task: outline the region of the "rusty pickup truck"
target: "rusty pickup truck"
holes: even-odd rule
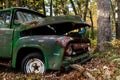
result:
[[[0,64],[8,64],[11,66],[10,67],[19,69],[24,73],[42,73],[47,72],[45,71],[49,69],[52,70],[60,70],[61,68],[69,66],[70,64],[87,62],[86,61],[91,59],[90,52],[89,54],[90,48],[90,40],[83,35],[84,34],[79,34],[80,29],[83,28],[90,27],[90,25],[83,21],[79,15],[73,16],[71,15],[61,16],[47,17],[35,11],[24,8],[14,7],[16,8],[10,8],[2,10],[0,10]]]

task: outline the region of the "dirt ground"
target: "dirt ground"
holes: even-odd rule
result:
[[[120,80],[120,71],[119,67],[120,68],[118,63],[117,63],[117,59],[115,62],[115,58],[113,61],[108,62],[106,58],[104,57],[105,58],[101,57],[98,57],[94,58],[90,61],[82,65],[78,65],[74,64],[74,68],[72,70],[64,72],[56,71],[51,71],[45,74],[26,74],[26,75],[19,72],[15,71],[12,69],[7,67],[1,66],[0,67],[0,80]],[[119,63],[120,60],[118,60]]]
[[[71,65],[72,69],[68,71],[50,71],[45,74],[23,74],[16,70],[14,70],[8,67],[2,66],[0,66],[0,80],[120,80],[120,51],[120,47],[118,48],[115,47],[114,49],[113,47],[109,49],[106,52],[102,53],[95,53],[91,55],[93,56],[92,60],[89,61],[82,65],[79,65],[75,64]]]

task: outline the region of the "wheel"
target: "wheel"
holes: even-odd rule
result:
[[[44,73],[45,71],[45,67],[44,62],[40,54],[36,53],[32,53],[23,58],[21,65],[22,72],[25,73]]]

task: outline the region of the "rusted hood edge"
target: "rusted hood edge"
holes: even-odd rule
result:
[[[54,16],[54,17],[46,17],[46,18],[43,18],[38,20],[33,20],[33,21],[24,22],[24,23],[22,23],[22,25],[23,27],[21,27],[22,29],[21,30],[31,29],[31,28],[35,28],[35,27],[41,27],[41,26],[45,26],[45,25],[55,25],[56,24],[68,23],[69,22],[69,23],[80,24],[81,25],[81,24],[84,24],[85,26],[83,26],[84,28],[85,26],[89,26],[90,27],[90,25],[83,21],[81,17],[77,15],[77,16],[66,15],[66,16]],[[19,28],[20,28],[20,27]]]

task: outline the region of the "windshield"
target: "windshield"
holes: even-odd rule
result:
[[[18,23],[24,23],[24,22],[36,20],[40,19],[42,18],[38,15],[31,13],[27,12],[17,11],[16,14],[16,19],[14,19],[20,22]],[[15,20],[15,22],[16,22],[16,21]]]
[[[6,25],[4,24],[10,24],[10,22],[11,16],[10,11],[4,11],[0,12],[0,24]]]

